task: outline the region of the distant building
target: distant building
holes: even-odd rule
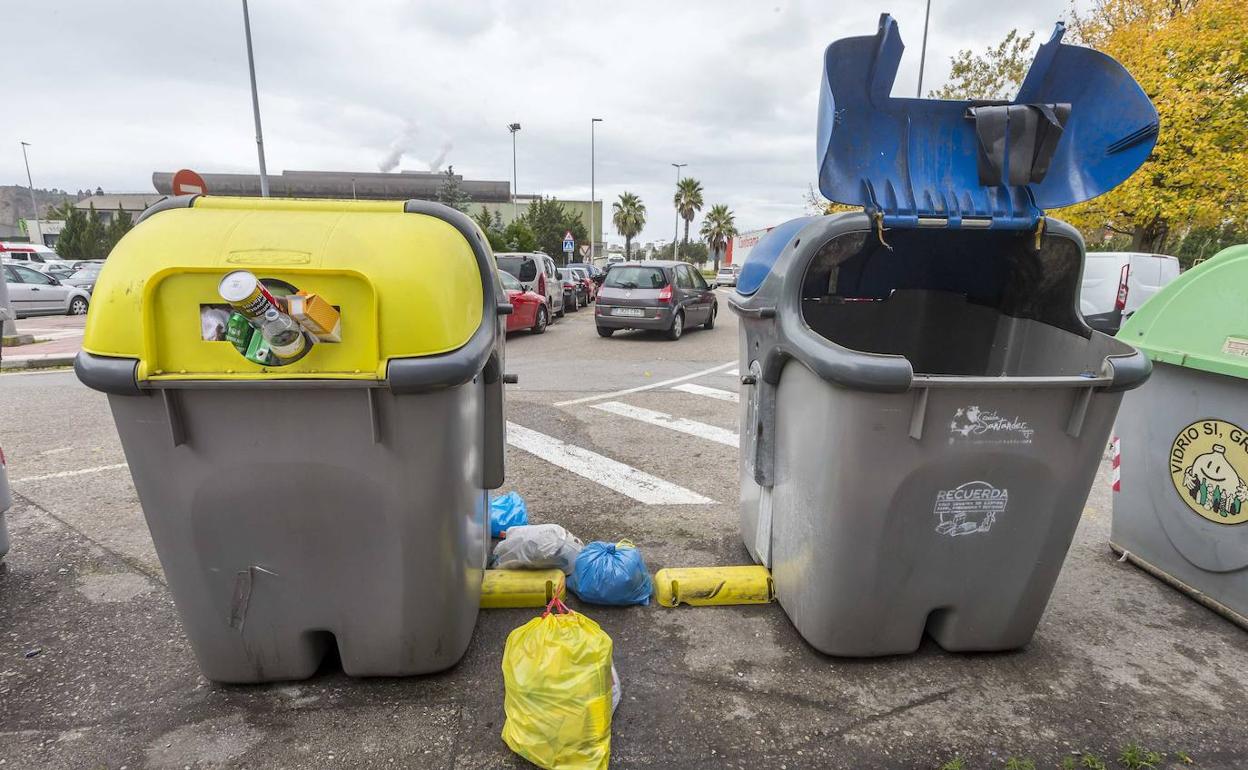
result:
[[[148,207],[167,196],[157,193],[106,193],[98,192],[75,203],[74,207],[85,212],[94,207],[102,222],[107,225],[112,221],[119,209],[130,214],[132,221],[137,220],[138,216]]]
[[[270,195],[274,197],[385,200],[404,200],[415,199],[436,201],[446,178],[446,173],[403,170],[399,172],[343,172],[286,170],[279,175],[269,174]],[[521,194],[512,205],[510,181],[471,180],[457,174],[455,178],[461,191],[469,197],[468,212],[474,216],[483,207],[492,214],[497,211],[504,226],[512,221],[514,212],[521,217],[539,196]],[[259,175],[255,174],[201,173],[210,195],[258,197],[260,193]],[[592,208],[589,201],[560,200],[566,209],[582,218],[588,232],[591,228],[591,216],[595,217],[593,229],[600,250],[603,246],[602,201],[596,201]],[[153,172],[152,183],[158,193],[172,194],[172,172]]]
[[[423,199],[435,201],[446,178],[444,173],[404,171],[393,173],[370,172],[287,171],[267,176],[272,197],[389,200]],[[257,197],[261,194],[258,174],[201,173],[210,195]],[[460,175],[454,175],[461,190],[475,202],[509,202],[510,184],[506,181],[467,180]],[[153,186],[159,193],[172,194],[172,172],[155,172],[152,176]]]
[[[53,248],[65,224],[64,220],[48,220],[44,219],[36,220],[24,219],[20,221],[19,226],[31,243],[41,244]]]

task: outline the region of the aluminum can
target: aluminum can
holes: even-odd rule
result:
[[[219,294],[235,310],[258,325],[264,318],[267,311],[271,309],[280,311],[278,303],[271,293],[265,288],[254,274],[244,269],[227,274],[219,283]]]

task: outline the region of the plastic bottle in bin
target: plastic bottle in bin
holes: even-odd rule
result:
[[[304,353],[308,344],[302,329],[291,317],[275,308],[271,308],[265,311],[263,319],[259,324],[259,331],[267,342],[272,352],[282,360],[290,360],[298,357]]]

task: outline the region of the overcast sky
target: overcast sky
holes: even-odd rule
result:
[[[251,0],[251,13],[268,169],[375,170],[392,150],[404,151],[399,168],[426,170],[448,144],[447,162],[470,179],[511,179],[512,147],[506,124],[518,121],[518,191],[588,200],[590,189],[590,117],[604,118],[597,130],[597,196],[605,202],[608,240],[622,243],[609,224],[609,204],[625,189],[639,194],[649,208],[643,240],[670,238],[676,221],[671,206],[676,161],[704,184],[706,204],[726,203],[735,211],[739,230],[768,226],[802,214],[807,186],[816,180],[814,137],[822,49],[835,38],[874,34],[881,11],[896,16],[906,45],[895,94],[914,95],[925,1],[863,2],[671,2],[617,2],[326,0]],[[5,3],[8,110],[0,125],[0,184],[25,184],[19,140],[29,141],[35,186],[150,192],[152,171],[188,167],[203,172],[255,172],[256,158],[240,4],[237,0],[45,0]],[[995,43],[1014,27],[1046,40],[1055,21],[1068,15],[1068,0],[1003,3],[998,0],[933,0],[925,90],[942,84],[955,51]]]

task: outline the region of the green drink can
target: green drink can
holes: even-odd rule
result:
[[[251,336],[249,346],[244,356],[249,360],[263,366],[279,366],[281,362],[271,349],[268,343],[261,334],[256,333]]]
[[[234,311],[228,319],[225,337],[240,353],[246,355],[254,334],[254,329],[246,317],[240,313]]]

